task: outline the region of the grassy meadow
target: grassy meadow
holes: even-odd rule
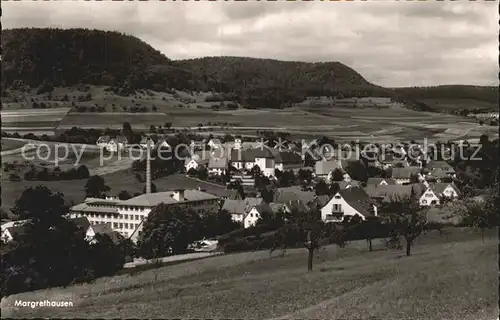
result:
[[[410,257],[405,257],[403,251],[385,250],[377,241],[374,252],[368,252],[364,241],[349,243],[345,249],[329,246],[323,248],[316,254],[313,271],[308,274],[306,264],[307,251],[303,249],[288,250],[284,257],[262,251],[224,255],[141,272],[134,276],[126,275],[98,279],[94,283],[37,291],[15,295],[2,300],[2,315],[7,317],[112,318],[228,318],[277,319],[310,318],[349,319],[366,319],[373,317],[380,319],[462,319],[486,320],[493,319],[498,315],[498,263],[497,230],[490,230],[483,244],[477,231],[452,228],[442,235],[435,231],[419,237]],[[75,307],[52,309],[48,308],[24,309],[12,308],[16,299],[29,300],[47,299],[73,301]]]

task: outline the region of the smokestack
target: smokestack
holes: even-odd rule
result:
[[[151,192],[151,173],[150,154],[150,140],[151,139],[147,138],[147,146],[146,151],[147,149],[146,160],[146,194],[150,194]]]

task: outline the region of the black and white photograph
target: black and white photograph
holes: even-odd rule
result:
[[[500,151],[499,146],[499,1],[407,1],[385,0],[357,1],[1,1],[1,250],[1,319],[204,319],[499,320],[499,298]]]

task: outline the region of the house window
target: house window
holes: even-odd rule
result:
[[[341,196],[340,195],[336,195],[335,198],[336,199],[341,199]]]
[[[123,223],[119,223],[119,229],[123,229]]]
[[[427,204],[427,200],[423,199],[425,200],[422,200],[422,204],[425,204],[423,205]]]
[[[114,229],[118,228],[118,223],[114,222],[113,223],[113,227]]]
[[[341,212],[342,210],[342,208],[341,204],[334,204],[332,210],[332,212]]]
[[[128,220],[128,214],[125,214],[124,217],[124,219]]]
[[[124,228],[127,229],[128,229],[128,223],[124,223]]]
[[[428,193],[424,195],[426,196],[424,197],[429,197],[427,198],[434,196],[430,193]]]
[[[251,217],[253,218],[253,213],[251,213],[250,216]]]

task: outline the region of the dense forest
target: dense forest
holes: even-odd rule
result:
[[[70,86],[80,84],[104,85],[112,87],[117,94],[129,94],[138,89],[152,89],[158,91],[166,91],[172,89],[198,91],[213,91],[229,93],[232,99],[246,106],[280,108],[303,101],[306,96],[321,96],[352,97],[377,96],[391,97],[401,101],[410,101],[416,98],[470,98],[487,101],[498,101],[498,91],[495,87],[443,86],[428,88],[408,88],[388,89],[369,83],[357,72],[339,62],[312,63],[225,56],[173,61],[146,43],[135,37],[116,32],[82,29],[46,29],[25,28],[4,30],[2,36],[2,83],[4,96],[10,90],[25,90],[56,86]],[[416,106],[423,109],[427,106]]]

